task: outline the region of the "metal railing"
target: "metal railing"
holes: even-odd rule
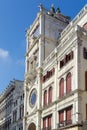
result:
[[[42,130],[52,130],[52,127],[51,126],[49,127],[42,128]]]
[[[72,120],[64,120],[66,121],[62,121],[58,123],[58,128],[68,126],[66,125],[71,125],[72,124]]]

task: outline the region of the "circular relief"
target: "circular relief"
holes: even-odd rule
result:
[[[34,106],[36,102],[37,97],[37,93],[36,89],[33,89],[31,93],[30,92],[29,103],[32,108],[33,106],[34,108]]]

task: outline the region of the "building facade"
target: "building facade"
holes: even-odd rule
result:
[[[24,130],[86,130],[87,126],[86,119],[87,121],[87,98],[86,100],[87,94],[87,4],[70,23],[69,17],[62,15],[59,10],[55,11],[53,7],[49,10],[44,9],[42,5],[40,5],[40,11],[37,16],[34,22],[27,31],[26,36],[27,41],[26,58],[25,82],[24,83],[25,98],[24,103]]]
[[[0,130],[23,130],[23,121],[24,105],[24,82],[19,80],[14,80],[12,81],[11,81],[9,85],[5,91],[0,95]]]

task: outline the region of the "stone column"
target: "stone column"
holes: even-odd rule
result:
[[[42,111],[38,110],[37,115],[37,125],[36,130],[41,130],[41,112]]]
[[[75,117],[77,123],[78,121],[78,99],[75,99]]]
[[[55,71],[54,75],[55,77],[53,89],[53,102],[57,100],[58,96],[57,98],[58,92],[58,88],[57,79],[57,75],[58,71],[57,66],[58,66],[56,58],[56,53],[55,56],[55,67],[54,65]],[[56,104],[55,104],[53,112],[53,116],[52,127],[54,130],[57,128],[57,122],[58,124],[57,119],[57,114],[58,116],[57,112],[57,108]]]
[[[64,76],[64,95],[66,95],[66,76]]]
[[[25,65],[25,72],[27,72],[27,62],[28,60],[27,53],[29,49],[28,47],[30,46],[28,46],[29,42],[28,38],[29,40],[28,36],[29,37],[27,33],[26,38],[26,52]]]
[[[39,68],[41,66],[43,61],[44,61],[45,57],[45,39],[44,41],[45,37],[45,17],[43,13],[41,13],[40,18],[40,33],[39,46]]]
[[[53,101],[56,101],[57,100],[58,90],[57,77],[58,70],[57,67],[57,60],[55,63],[54,69],[55,67],[55,71],[54,75],[55,77],[53,90]]]
[[[41,67],[43,62],[45,58],[44,53],[45,53],[44,51],[45,45],[44,47],[44,42],[41,37],[39,40],[39,67]]]
[[[38,94],[37,101],[37,130],[41,130],[41,114],[42,110],[41,112],[42,106],[42,68],[40,66],[37,70],[38,75],[37,73],[38,81],[38,86],[36,87],[38,87],[37,91],[38,89],[37,96]]]
[[[28,52],[28,51],[29,47],[28,49],[29,45],[28,46],[29,42],[29,35],[27,33],[26,38],[26,45],[27,43],[26,48],[26,52]]]
[[[76,123],[80,123],[82,120],[81,105],[81,98],[79,97],[78,96],[78,94],[74,95],[77,96],[75,99],[74,100],[74,101],[73,110],[74,108],[73,113],[73,121]]]
[[[37,73],[38,81],[38,87],[37,85],[38,89],[38,95],[37,93],[38,97],[38,107],[37,105],[38,109],[41,109],[42,105],[42,68],[40,66],[37,70],[38,75]]]
[[[75,51],[75,66],[76,64],[75,69],[75,89],[78,89],[78,46],[76,46]]]
[[[57,107],[55,103],[55,106],[53,107],[55,107],[53,111],[53,115],[52,119],[53,117],[52,122],[52,129],[55,130],[56,130],[57,126],[57,122],[58,124],[57,119],[57,115],[58,117],[57,111]]]
[[[24,88],[24,94],[25,92],[24,101],[24,111],[23,124],[23,130],[27,130],[26,125],[26,120],[27,108],[27,87],[25,83]]]

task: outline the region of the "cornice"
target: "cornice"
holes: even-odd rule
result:
[[[67,32],[68,34],[72,27],[73,29],[77,24],[87,12],[87,3],[77,15],[70,23],[62,32],[61,35],[61,37],[65,37],[63,36],[67,35]]]

